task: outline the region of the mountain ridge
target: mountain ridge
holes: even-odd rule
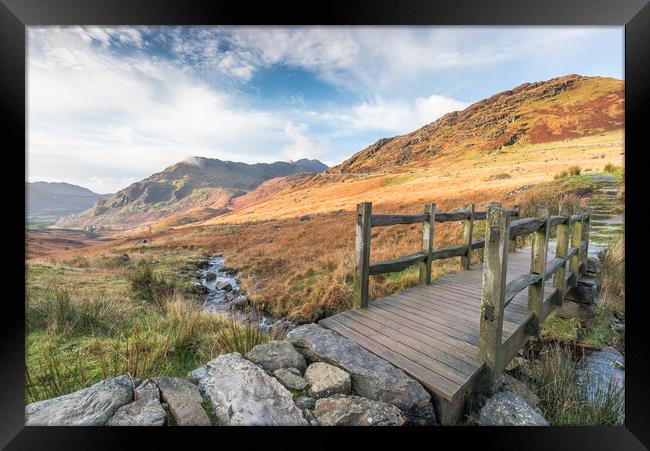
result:
[[[57,220],[62,217],[84,211],[91,206],[98,200],[111,195],[109,194],[99,194],[94,192],[87,188],[65,182],[50,182],[38,181],[36,182],[25,182],[26,198],[25,213],[28,221],[41,222],[47,222]]]

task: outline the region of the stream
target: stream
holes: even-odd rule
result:
[[[264,315],[257,312],[250,306],[245,295],[241,294],[241,288],[233,272],[225,268],[225,259],[221,256],[212,256],[198,270],[199,282],[196,283],[203,286],[205,291],[202,308],[203,312],[221,314],[235,319],[243,324],[254,326],[265,332],[281,327],[287,332],[296,326],[293,322]]]

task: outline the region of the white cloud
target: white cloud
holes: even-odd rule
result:
[[[282,147],[281,151],[283,155],[289,159],[294,160],[302,158],[317,158],[328,154],[327,142],[316,142],[307,136],[308,128],[307,124],[301,124],[295,125],[289,121],[285,126],[284,133],[291,142]]]

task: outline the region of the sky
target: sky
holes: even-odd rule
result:
[[[572,73],[624,78],[624,28],[614,27],[171,27],[29,27],[27,63],[28,142],[27,147],[27,181],[61,181],[80,185],[100,193],[114,192],[184,159],[197,156],[250,163],[316,158],[333,166],[381,138],[408,133],[452,111],[464,109],[472,103],[526,82],[540,81]]]

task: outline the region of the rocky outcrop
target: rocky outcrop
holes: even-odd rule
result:
[[[405,424],[405,418],[401,411],[396,407],[386,403],[371,400],[356,396],[348,396],[339,394],[328,398],[317,400],[314,413],[320,425],[327,426],[399,426]]]
[[[292,391],[303,391],[309,386],[309,382],[301,376],[298,370],[294,368],[281,368],[273,371],[273,376],[288,389]]]
[[[538,410],[532,407],[520,396],[509,391],[502,391],[489,398],[479,412],[479,426],[549,426],[548,421],[541,414]]]
[[[196,385],[184,379],[169,377],[155,377],[153,380],[159,389],[162,401],[166,403],[175,425],[182,426],[208,426],[211,424],[208,416],[202,406],[203,399]]]
[[[307,324],[295,328],[287,334],[287,339],[311,362],[323,361],[343,369],[351,375],[353,392],[357,395],[374,400],[388,403],[397,407],[404,412],[409,422],[419,424],[432,424],[436,421],[429,393],[416,381],[408,376],[401,370],[396,368],[386,361],[371,353],[359,345],[330,330],[324,328],[316,324]]]
[[[111,418],[106,423],[107,426],[164,426],[166,413],[160,402],[160,392],[155,384],[149,381],[145,381],[135,390],[135,401],[119,408]]]
[[[286,341],[270,341],[270,342],[256,346],[245,355],[247,359],[260,366],[270,373],[281,368],[295,368],[299,370],[302,375],[306,368],[306,363],[304,357],[296,350],[292,344]]]
[[[134,383],[139,383],[139,379],[133,382],[127,374],[105,380],[92,386],[67,395],[37,402],[27,405],[25,409],[26,419],[26,425],[30,426],[43,425],[67,425],[90,426],[104,425],[115,413],[118,409],[134,400]]]
[[[317,362],[310,365],[305,372],[305,377],[309,384],[309,395],[315,398],[322,398],[331,396],[337,394],[349,394],[351,390],[351,379],[349,374],[341,369],[323,362]]]
[[[201,393],[210,403],[219,425],[308,425],[299,408],[295,405],[291,393],[274,378],[270,376],[258,366],[242,357],[238,352],[219,356],[208,363],[205,376],[198,381],[199,389]]]

